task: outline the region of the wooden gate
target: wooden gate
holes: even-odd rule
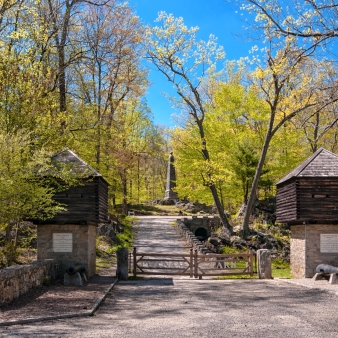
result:
[[[176,254],[154,253],[138,253],[135,247],[130,257],[130,269],[135,277],[138,275],[176,275],[193,277],[201,279],[204,276],[244,275],[245,274],[253,275],[253,263],[254,257],[253,253],[237,254],[198,254],[196,249],[194,253],[192,249],[190,249],[190,254]]]

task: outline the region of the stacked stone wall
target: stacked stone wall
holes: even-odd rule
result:
[[[39,260],[50,259],[56,259],[59,263],[59,272],[61,276],[65,273],[67,268],[75,264],[79,264],[86,269],[86,274],[90,277],[95,274],[96,266],[96,226],[92,225],[56,224],[43,224],[37,226],[37,246],[38,258]],[[72,233],[73,237],[73,241],[72,252],[53,252],[53,233]]]
[[[202,219],[196,217],[191,220],[186,218],[182,219],[177,219],[177,229],[179,234],[191,245],[193,249],[198,251],[201,254],[205,254],[210,253],[210,250],[206,248],[204,244],[194,235],[194,232],[199,228],[200,228],[202,223],[199,221]],[[187,224],[190,224],[189,229],[187,225]],[[193,232],[190,230],[194,228]],[[195,226],[190,226],[193,224]]]
[[[322,264],[329,264],[334,266],[338,266],[338,253],[320,253],[320,234],[338,234],[338,225],[328,224],[308,224],[306,225],[297,225],[291,227],[291,252],[290,256],[291,266],[291,273],[294,278],[311,278],[314,276],[317,265]]]
[[[54,280],[58,274],[58,264],[56,260],[48,259],[50,260],[36,261],[31,264],[19,266],[13,266],[0,270],[0,305],[10,302],[29,291],[29,290],[42,284],[46,280]]]
[[[208,237],[212,236],[211,235],[212,230],[220,225],[220,221],[219,217],[215,217],[215,216],[211,217],[205,216],[202,217],[192,216],[192,218],[186,218],[182,219],[183,222],[192,233],[194,234],[198,228],[204,228],[207,232]]]

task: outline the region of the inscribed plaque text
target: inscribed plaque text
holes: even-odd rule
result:
[[[320,237],[320,252],[323,253],[338,253],[338,234],[321,234]]]
[[[53,233],[53,252],[72,252],[73,246],[73,234],[71,233]]]

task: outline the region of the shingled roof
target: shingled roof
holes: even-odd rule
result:
[[[97,171],[89,165],[76,154],[69,149],[70,148],[65,148],[65,149],[56,154],[52,156],[52,162],[57,166],[58,162],[69,165],[70,166],[72,171],[77,174],[83,174],[86,176],[98,176],[102,177],[102,175]]]
[[[338,177],[338,156],[331,152],[323,148],[320,148],[311,156],[275,184],[278,185],[294,177]]]

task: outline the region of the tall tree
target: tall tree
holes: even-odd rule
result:
[[[154,135],[154,129],[149,116],[148,108],[139,101],[135,100],[128,100],[115,113],[114,118],[114,122],[111,127],[114,138],[107,140],[105,152],[111,156],[106,161],[106,166],[108,178],[114,177],[118,177],[118,181],[122,194],[122,212],[127,215],[128,207],[128,202],[132,200],[132,187],[133,181],[139,188],[139,178],[134,179],[136,175],[140,174],[140,170],[141,158],[146,154],[152,154],[149,146]]]
[[[49,33],[48,41],[50,45],[54,47],[55,53],[51,55],[49,61],[54,61],[56,66],[56,80],[55,85],[58,90],[59,98],[59,112],[66,112],[68,107],[67,100],[67,95],[69,89],[67,75],[67,71],[69,67],[80,59],[83,59],[86,50],[84,45],[78,38],[79,30],[83,27],[79,13],[82,11],[87,10],[86,5],[94,6],[104,6],[110,1],[100,0],[89,1],[81,0],[67,0],[63,1],[53,0],[44,0],[38,3],[40,14],[43,19],[46,31]],[[65,128],[65,121],[62,121],[61,128]]]
[[[231,234],[232,228],[228,221],[221,203],[217,189],[213,179],[213,171],[208,169],[208,164],[211,160],[205,136],[204,123],[205,115],[208,104],[208,97],[204,91],[207,81],[208,75],[214,74],[217,61],[224,57],[223,49],[217,46],[216,39],[211,35],[209,41],[197,41],[195,36],[198,29],[197,27],[189,28],[183,24],[183,18],[176,18],[161,11],[157,20],[163,25],[152,28],[148,27],[148,46],[146,58],[163,74],[168,81],[172,83],[179,97],[182,110],[187,112],[190,120],[195,123],[198,129],[200,140],[200,152],[206,164],[205,183],[209,188],[222,223],[228,234]]]
[[[53,170],[53,167],[48,153],[42,149],[34,150],[35,146],[31,139],[28,131],[22,130],[16,133],[0,131],[0,197],[1,201],[0,220],[0,229],[5,230],[6,236],[5,250],[6,258],[6,264],[9,265],[15,261],[16,241],[12,239],[12,231],[18,227],[19,223],[26,219],[45,219],[51,217],[65,208],[53,200],[55,189],[46,182],[42,177]],[[68,177],[60,171],[59,174],[65,181]]]
[[[325,76],[318,78],[313,72],[309,71],[313,65],[311,58],[312,49],[304,49],[302,53],[294,43],[293,39],[289,39],[283,49],[279,49],[273,57],[271,50],[267,52],[267,66],[265,69],[259,68],[253,73],[252,79],[257,91],[266,102],[269,108],[269,120],[266,126],[266,133],[255,175],[252,185],[243,221],[242,229],[245,236],[249,231],[249,222],[252,206],[256,198],[256,191],[271,141],[274,136],[285,123],[289,121],[302,112],[306,112],[312,115],[323,111],[336,102],[338,98],[338,89],[336,85],[336,81],[330,76]],[[319,60],[316,65],[320,65]]]
[[[147,72],[141,65],[143,27],[127,4],[120,4],[111,1],[104,6],[95,6],[87,5],[82,17],[83,30],[80,34],[80,38],[86,50],[86,58],[81,60],[74,67],[75,77],[72,83],[77,87],[74,96],[86,105],[92,107],[95,118],[95,125],[97,138],[96,151],[96,164],[100,166],[102,145],[102,133],[112,125],[115,112],[124,101],[131,97],[137,98],[143,95],[147,84]]]
[[[283,1],[269,0],[265,1],[253,0],[246,0],[244,4],[241,1],[241,8],[256,14],[255,23],[255,27],[259,32],[264,34],[270,38],[291,37],[297,38],[309,47],[313,47],[320,46],[326,49],[325,53],[332,48],[331,41],[338,38],[337,24],[338,14],[338,4],[331,0],[297,0]]]

